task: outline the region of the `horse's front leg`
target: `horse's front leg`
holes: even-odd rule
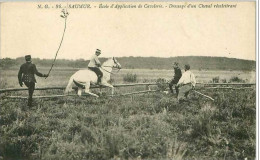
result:
[[[101,85],[103,85],[112,89],[112,97],[114,94],[114,86],[108,83],[104,83]]]

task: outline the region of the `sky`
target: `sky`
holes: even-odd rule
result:
[[[97,2],[93,3],[89,2],[13,2],[6,2],[1,4],[1,48],[0,57],[4,58],[8,57],[12,58],[23,57],[24,55],[31,54],[33,58],[53,59],[59,46],[64,28],[64,19],[60,17],[61,11],[60,7],[56,9],[56,5],[60,5],[65,8],[71,5],[85,5],[90,4],[91,8],[68,8],[69,15],[67,19],[67,24],[64,39],[58,54],[58,59],[88,59],[93,54],[97,48],[102,50],[101,57],[120,57],[124,56],[161,57],[192,56],[213,56],[255,60],[255,2],[164,2]],[[143,8],[119,9],[113,8],[99,8],[99,4],[111,6],[112,4],[129,5],[137,5],[141,4]],[[222,4],[236,5],[236,8],[199,8],[200,5],[211,5]],[[164,8],[144,8],[147,5],[163,5]],[[186,8],[170,8],[170,5],[175,6],[186,5]],[[196,5],[196,8],[188,8],[189,5]],[[48,9],[44,8],[46,4],[50,7]],[[44,7],[39,9],[38,5]]]

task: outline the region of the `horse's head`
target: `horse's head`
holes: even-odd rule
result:
[[[120,64],[116,59],[115,57],[112,58],[114,63],[113,66],[113,68],[121,69],[121,65]]]

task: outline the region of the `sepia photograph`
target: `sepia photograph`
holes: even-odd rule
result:
[[[0,2],[0,133],[0,160],[128,160],[252,160],[257,158],[257,145],[256,72],[256,23],[256,1],[231,1],[227,2],[211,1],[176,2],[172,1],[158,2],[122,2],[112,1],[108,2],[74,1],[58,2]]]

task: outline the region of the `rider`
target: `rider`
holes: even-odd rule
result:
[[[101,83],[101,79],[103,76],[103,74],[99,67],[101,67],[101,64],[98,58],[98,57],[101,53],[101,50],[100,49],[96,49],[96,51],[94,55],[92,57],[91,55],[90,61],[88,65],[88,68],[96,73],[98,78],[97,84],[100,84]]]

